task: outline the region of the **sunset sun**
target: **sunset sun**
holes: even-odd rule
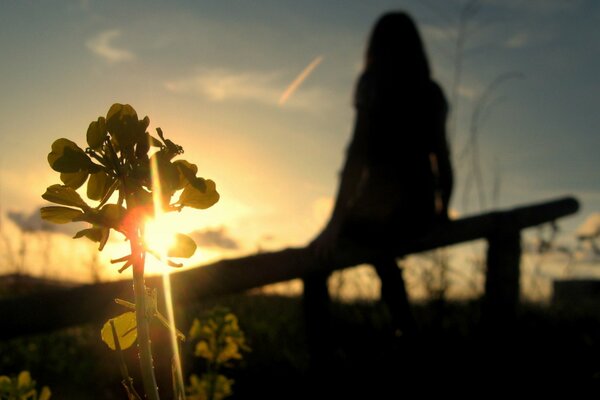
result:
[[[177,222],[167,214],[161,214],[156,217],[147,220],[145,224],[144,241],[147,248],[159,255],[162,261],[166,259],[168,251],[175,243],[175,240],[177,232]]]

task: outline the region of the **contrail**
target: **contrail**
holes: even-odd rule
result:
[[[307,65],[304,69],[293,81],[286,89],[283,93],[279,99],[278,104],[282,107],[284,104],[298,88],[303,82],[314,70],[322,61],[324,57],[322,56],[317,56],[314,60]]]

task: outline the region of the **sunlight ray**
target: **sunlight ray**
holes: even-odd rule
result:
[[[179,351],[173,307],[170,277],[170,269],[167,265],[167,259],[170,239],[166,236],[164,231],[161,232],[161,226],[164,228],[169,228],[168,223],[162,224],[165,219],[165,214],[162,207],[162,194],[156,157],[152,157],[150,165],[151,169],[152,189],[154,212],[154,219],[157,223],[151,226],[151,233],[150,240],[154,242],[158,242],[158,248],[155,249],[158,253],[160,260],[164,267],[162,276],[166,311],[169,324],[169,335],[172,347],[173,359],[174,386],[179,390],[183,390],[184,386],[183,376],[180,356]]]

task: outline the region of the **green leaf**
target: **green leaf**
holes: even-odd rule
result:
[[[135,312],[126,312],[110,320],[106,322],[101,330],[101,337],[111,350],[116,350],[115,342],[110,321],[113,320],[117,336],[117,339],[122,350],[129,348],[134,344],[137,338],[137,328]]]
[[[143,207],[147,208],[153,206],[153,200],[152,193],[149,192],[144,189],[139,189],[141,190],[136,191],[133,195],[135,199],[136,203],[139,207]]]
[[[90,208],[83,200],[80,196],[73,188],[66,186],[56,184],[47,188],[46,192],[41,196],[46,200],[54,203],[59,204],[78,207],[85,210]]]
[[[183,153],[183,148],[179,145],[176,144],[170,140],[165,138],[161,128],[156,128],[158,134],[160,138],[164,143],[165,147],[160,151],[165,153],[168,159],[170,160],[176,156]]]
[[[59,224],[63,224],[71,222],[78,217],[84,214],[79,210],[66,207],[54,206],[50,206],[48,207],[41,207],[40,212],[41,218],[46,221]]]
[[[76,233],[73,237],[75,239],[85,237],[95,242],[101,242],[103,237],[103,232],[102,232],[104,229],[100,227],[93,227],[95,228],[90,228],[81,230]]]
[[[114,204],[106,204],[101,208],[100,213],[101,220],[103,226],[112,228],[119,229],[126,214],[127,210],[121,206]]]
[[[97,121],[92,121],[89,126],[87,132],[86,136],[87,142],[90,148],[95,149],[100,149],[102,146],[108,134],[106,126],[106,119],[103,117],[99,117]]]
[[[58,172],[71,173],[79,172],[83,170],[88,171],[93,164],[89,158],[82,149],[78,147],[75,143],[65,138],[61,138],[56,140],[52,145],[52,151],[49,153],[47,158],[51,168]]]
[[[60,176],[61,181],[67,186],[72,188],[77,189],[83,185],[87,179],[89,174],[88,171],[78,171],[80,172],[68,173],[61,173]]]
[[[110,229],[102,226],[101,231],[102,236],[100,241],[98,250],[101,251],[102,251],[106,244],[108,240],[110,233]]]
[[[193,239],[188,236],[183,234],[177,233],[175,236],[173,245],[169,249],[167,254],[169,257],[188,258],[194,254],[197,247]]]
[[[149,142],[152,147],[162,147],[162,145],[161,141],[152,136],[148,134],[148,138]]]
[[[111,187],[114,181],[106,172],[102,171],[90,175],[87,187],[87,197],[93,200],[101,201],[107,193]]]
[[[122,150],[131,149],[136,139],[136,132],[137,132],[144,127],[139,123],[136,111],[128,104],[124,104],[114,103],[108,111],[106,118],[106,127],[118,144],[119,148]]]
[[[195,178],[198,171],[198,167],[194,164],[190,163],[185,160],[177,160],[172,163],[178,168],[180,181],[177,189],[182,189],[188,184],[192,184],[197,182]],[[202,180],[202,187],[196,187],[200,190],[205,190],[204,180]]]
[[[147,129],[150,123],[150,120],[148,116],[145,116],[144,119],[139,121],[140,127],[144,131]]]
[[[178,168],[171,162],[166,153],[161,150],[150,157],[150,165],[156,165],[163,194],[170,196],[178,189],[180,182],[180,173]],[[156,177],[152,177],[152,179],[156,179]]]
[[[124,120],[133,120],[138,121],[137,114],[135,110],[131,105],[127,104],[114,103],[110,108],[107,114],[106,118],[107,128],[112,134],[112,130],[116,127]]]
[[[149,134],[146,132],[140,132],[137,136],[136,140],[135,151],[135,155],[137,159],[143,159],[147,158],[147,154],[150,148],[149,138]]]
[[[218,202],[220,196],[216,190],[216,184],[211,180],[205,180],[201,178],[194,178],[194,182],[186,185],[178,201],[182,206],[187,206],[199,209],[206,209]],[[198,187],[201,183],[202,180],[206,187],[204,191],[198,189]]]

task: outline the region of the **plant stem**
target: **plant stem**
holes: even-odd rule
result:
[[[147,399],[152,400],[159,400],[158,389],[154,372],[150,338],[149,331],[149,316],[147,315],[146,298],[146,290],[144,280],[144,266],[145,260],[144,253],[138,241],[131,241],[131,246],[133,262],[133,278],[136,312],[137,336],[141,371],[143,384]]]
[[[118,355],[122,378],[122,383],[128,395],[128,400],[142,400],[135,388],[133,384],[133,380],[130,376],[124,358],[122,350],[120,345],[119,340],[113,319],[109,320],[111,327],[113,338],[115,345],[115,349]]]

